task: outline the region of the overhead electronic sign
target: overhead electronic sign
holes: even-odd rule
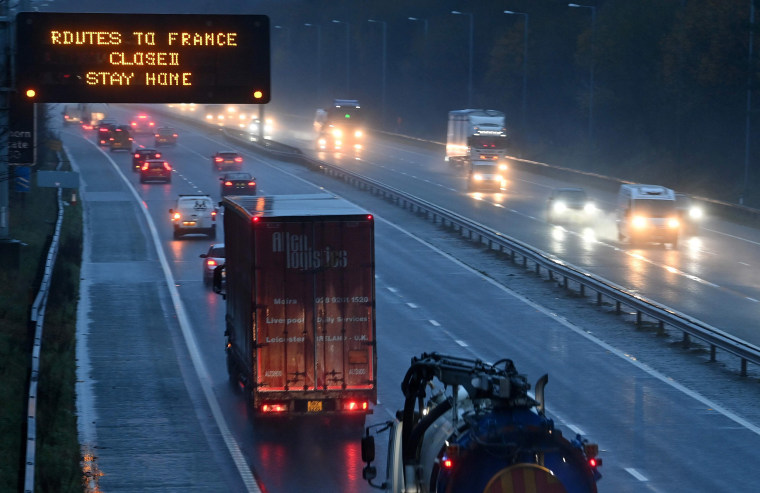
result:
[[[177,103],[267,103],[270,99],[270,64],[269,17],[261,15],[135,14],[22,12],[17,15],[16,89],[22,97],[34,102]]]

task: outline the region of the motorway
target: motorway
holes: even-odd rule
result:
[[[139,184],[129,154],[102,152],[89,135],[74,127],[62,130],[64,144],[82,177],[87,230],[79,319],[80,425],[83,444],[95,452],[102,491],[154,489],[160,491],[372,491],[362,480],[359,441],[361,429],[357,424],[318,420],[263,424],[249,420],[241,398],[228,385],[223,353],[224,301],[202,285],[200,258],[211,241],[204,237],[172,240],[168,212],[178,194],[202,191],[219,198],[217,173],[211,170],[210,156],[216,151],[235,147],[218,134],[155,115],[181,129],[178,147],[162,149],[176,170],[171,184]],[[260,194],[312,193],[321,187],[360,204],[376,215],[379,402],[367,423],[386,421],[401,404],[399,384],[412,356],[431,351],[475,356],[491,362],[508,356],[533,383],[544,373],[551,375],[547,393],[549,413],[566,433],[581,432],[600,444],[603,460],[601,491],[753,491],[760,482],[760,472],[746,465],[760,461],[760,416],[754,406],[759,396],[752,378],[743,379],[641,333],[620,328],[625,324],[608,314],[584,310],[492,256],[379,199],[297,165],[280,162],[242,150],[245,169],[256,176]],[[712,218],[699,237],[675,249],[657,247],[631,251],[614,238],[609,220],[597,223],[592,241],[585,231],[550,226],[543,220],[543,204],[556,180],[514,173],[505,194],[464,194],[464,178],[444,165],[440,156],[420,146],[376,139],[359,160],[342,158],[344,166],[473,218],[616,283],[752,341],[759,291],[750,267],[760,265],[760,233]],[[307,147],[308,124],[290,140]],[[609,211],[614,197],[590,190]],[[115,116],[125,122],[137,110],[124,107]],[[382,446],[378,446],[379,467],[385,466]],[[138,144],[151,144],[151,137],[138,137]]]

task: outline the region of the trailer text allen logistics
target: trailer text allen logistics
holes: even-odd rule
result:
[[[377,396],[374,263],[374,221],[370,214],[347,201],[327,194],[252,197],[228,196],[223,199],[226,264],[215,272],[215,291],[224,293],[226,298],[227,367],[232,385],[243,388],[249,407],[255,416],[294,414],[369,414]]]

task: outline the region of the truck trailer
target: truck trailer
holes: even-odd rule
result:
[[[491,364],[475,359],[426,352],[419,357],[414,357],[401,385],[404,396],[404,407],[397,412],[396,419],[368,427],[362,441],[363,478],[376,488],[393,493],[492,493],[501,492],[524,493],[595,493],[602,459],[598,457],[598,446],[579,435],[568,440],[545,413],[544,390],[549,375],[542,376],[535,385],[535,397],[528,394],[530,386],[524,376],[518,373],[512,361],[504,359]],[[374,437],[386,430],[389,435],[386,475],[382,484],[372,483],[376,477]],[[425,403],[428,390],[432,394]]]
[[[214,290],[226,297],[226,354],[229,377],[234,387],[242,390],[254,417],[315,414],[341,414],[362,416],[371,413],[377,394],[374,258],[374,224],[372,215],[346,200],[327,194],[252,196],[226,196],[223,201],[226,260],[214,275]]]
[[[507,159],[507,148],[508,142],[505,125],[504,113],[496,110],[470,109],[450,111],[448,120],[446,152],[445,160],[452,164],[463,166],[467,174],[467,190],[480,190],[484,189],[499,190],[505,187],[506,183],[505,175],[508,168]]]

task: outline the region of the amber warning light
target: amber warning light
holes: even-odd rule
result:
[[[268,103],[270,99],[270,64],[269,19],[263,15],[131,14],[22,12],[17,15],[17,46],[21,47],[16,60],[17,74],[16,87],[34,88],[36,95],[26,94],[37,102],[176,103]]]

